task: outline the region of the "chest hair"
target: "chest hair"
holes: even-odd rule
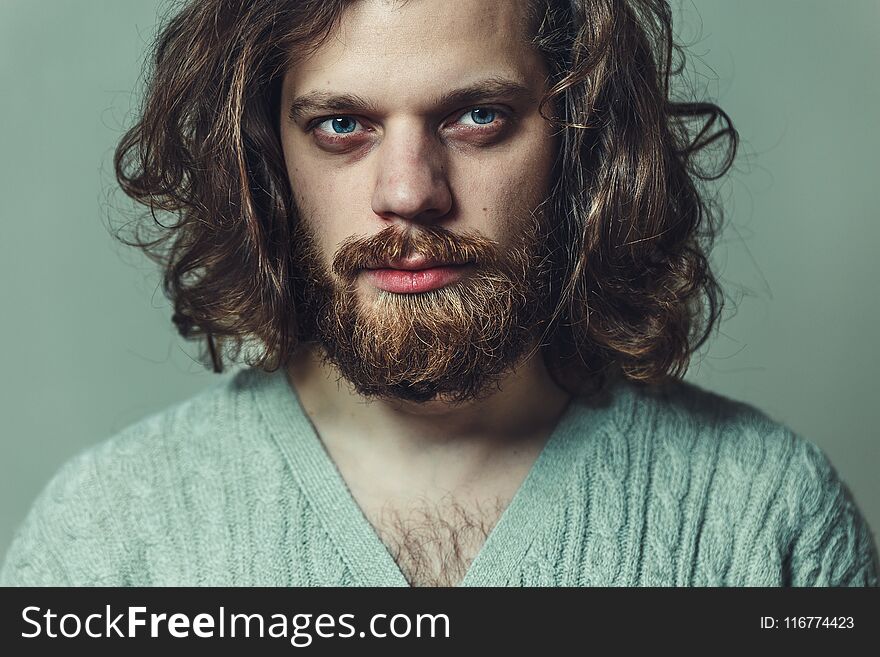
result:
[[[499,497],[483,502],[471,502],[466,505],[450,497],[435,502],[421,501],[404,505],[387,503],[377,510],[366,514],[373,526],[409,583],[413,586],[456,586],[464,577],[472,561],[479,552],[506,505]]]

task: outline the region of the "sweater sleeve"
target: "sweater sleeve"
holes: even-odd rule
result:
[[[122,556],[122,547],[114,539],[116,534],[109,506],[102,492],[95,468],[93,453],[89,450],[77,455],[62,466],[37,496],[24,520],[17,528],[0,570],[0,586],[79,586],[83,585],[110,586],[120,585],[117,564]]]
[[[796,519],[787,560],[790,570],[788,576],[791,586],[880,587],[880,571],[876,541],[865,518],[859,509],[851,493],[821,449],[807,440],[799,440],[794,458],[791,485],[786,492],[786,502],[791,518]]]

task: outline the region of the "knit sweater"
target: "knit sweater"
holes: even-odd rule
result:
[[[573,400],[464,576],[460,586],[878,586],[877,544],[844,483],[820,448],[753,407],[681,380],[649,390],[621,381],[600,398]],[[41,492],[17,530],[0,572],[0,585],[203,586],[408,586],[404,575],[350,493],[283,372],[245,369],[194,396],[136,422],[67,461]]]

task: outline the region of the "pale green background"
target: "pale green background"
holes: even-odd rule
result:
[[[875,532],[880,528],[880,410],[875,373],[880,370],[877,345],[880,176],[880,82],[876,68],[880,58],[880,1],[700,0],[680,6],[679,34],[692,45],[691,76],[696,87],[719,100],[743,136],[743,156],[721,189],[730,223],[713,256],[727,291],[739,306],[728,305],[721,331],[694,364],[687,378],[723,394],[753,403],[822,447],[850,486]],[[192,395],[217,379],[192,360],[197,350],[174,333],[153,265],[139,254],[113,243],[105,228],[109,216],[119,223],[119,210],[131,207],[113,185],[111,158],[114,144],[131,118],[144,53],[155,33],[161,3],[144,0],[0,0],[0,250],[3,438],[0,442],[0,553],[37,494],[64,460],[143,416]]]

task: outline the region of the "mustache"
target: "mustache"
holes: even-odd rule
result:
[[[377,234],[364,238],[350,237],[341,244],[333,260],[332,269],[343,280],[353,280],[362,269],[379,267],[390,261],[418,256],[450,264],[472,263],[478,266],[494,266],[500,261],[499,243],[472,230],[459,234],[437,224],[422,228],[402,230],[394,226],[388,226]]]

